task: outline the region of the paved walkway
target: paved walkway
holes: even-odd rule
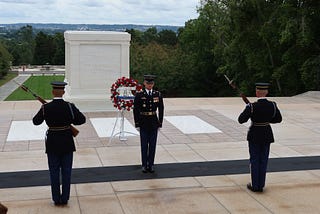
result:
[[[159,134],[156,158],[156,174],[141,174],[140,169],[140,149],[138,136],[129,136],[127,142],[121,142],[116,138],[109,145],[109,137],[100,137],[99,132],[92,123],[93,119],[116,117],[117,111],[103,111],[97,112],[86,111],[87,123],[78,127],[81,133],[76,137],[77,152],[74,157],[74,174],[70,201],[67,207],[56,207],[52,204],[48,182],[47,164],[43,140],[26,140],[8,141],[8,135],[12,130],[12,124],[16,121],[30,121],[41,105],[38,101],[0,101],[0,192],[0,201],[9,207],[9,214],[18,213],[96,213],[129,214],[169,213],[175,214],[198,213],[320,213],[320,164],[318,164],[320,157],[320,101],[315,91],[312,96],[276,97],[271,99],[277,102],[283,116],[283,123],[273,125],[276,142],[271,147],[269,170],[266,187],[264,193],[252,193],[246,189],[246,184],[250,179],[247,166],[248,160],[248,150],[245,138],[249,124],[239,125],[236,118],[245,106],[240,98],[165,98],[165,116],[181,116],[192,115],[221,130],[221,132],[191,134],[185,133],[165,119],[163,127]],[[132,112],[127,112],[124,116],[133,125]]]
[[[6,99],[9,95],[19,87],[14,81],[19,82],[17,83],[21,84],[27,80],[30,76],[31,75],[19,75],[4,85],[0,87],[0,101],[2,101]]]

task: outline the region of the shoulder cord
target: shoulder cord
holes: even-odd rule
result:
[[[72,120],[74,120],[74,114],[70,103],[68,103],[68,105],[70,109],[72,117]]]
[[[45,142],[47,142],[47,138],[48,132],[49,129],[47,129],[45,136]],[[43,118],[45,113],[44,108],[44,103],[41,108],[42,108],[42,112],[43,116]]]
[[[276,114],[276,107],[274,102],[272,102],[274,108],[274,112],[272,118],[274,118]]]

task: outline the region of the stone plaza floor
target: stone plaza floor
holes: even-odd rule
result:
[[[143,174],[140,170],[140,152],[139,139],[133,127],[132,112],[125,112],[125,130],[134,133],[127,136],[127,141],[122,141],[116,136],[110,140],[114,123],[118,115],[117,111],[94,111],[82,108],[87,118],[86,124],[77,127],[81,133],[75,138],[77,150],[74,154],[74,171],[69,204],[63,208],[52,205],[46,156],[44,152],[44,135],[45,127],[41,128],[30,126],[31,119],[40,107],[39,101],[0,101],[0,202],[9,208],[9,214],[39,213],[69,213],[152,214],[245,213],[320,213],[320,162],[320,100],[319,93],[315,92],[293,97],[273,97],[269,99],[276,101],[283,117],[283,123],[272,125],[276,141],[271,147],[270,158],[265,191],[261,193],[252,193],[245,188],[250,179],[248,164],[248,151],[246,137],[249,122],[243,125],[238,124],[237,118],[245,105],[240,98],[165,98],[165,116],[163,127],[159,132],[156,159],[156,173]],[[248,100],[254,101],[255,97]]]

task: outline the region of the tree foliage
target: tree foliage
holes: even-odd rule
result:
[[[41,31],[36,35],[35,40],[36,45],[35,46],[34,57],[33,64],[42,65],[49,63],[47,64],[52,64],[52,61],[55,50],[54,42],[52,37],[46,34]]]
[[[218,67],[217,72],[223,74],[228,74],[234,78],[240,87],[246,94],[253,95],[253,83],[259,81],[266,81],[272,83],[274,95],[292,95],[303,92],[307,89],[314,90],[319,86],[319,82],[314,81],[310,82],[309,79],[316,79],[319,66],[319,27],[320,15],[319,17],[320,2],[308,0],[290,1],[267,1],[255,0],[249,1],[227,0],[214,1],[210,0],[202,1],[199,11],[199,21],[204,17],[211,17],[204,20],[210,20],[209,25],[214,33],[211,38],[216,41],[211,47],[216,56],[219,57],[215,62]]]
[[[58,32],[59,33],[55,33],[53,37],[53,41],[55,49],[52,59],[52,64],[57,65],[64,65],[65,63],[65,49],[64,36],[63,34]]]
[[[0,42],[0,79],[2,79],[7,73],[10,67],[10,65],[12,58],[11,54],[8,51],[4,45]]]
[[[27,65],[31,64],[38,65],[42,65],[47,63],[51,64],[60,65],[64,65],[65,61],[65,51],[64,38],[63,34],[58,32],[53,35],[51,35],[41,32],[41,31],[35,35],[33,31],[32,26],[28,25],[21,28],[15,33],[10,35],[10,38],[3,41],[8,48],[9,52],[13,57],[12,65]]]
[[[16,33],[12,39],[9,44],[9,50],[10,52],[13,56],[14,60],[13,61],[13,65],[19,65],[23,64],[24,65],[28,64],[32,64],[35,44],[33,31],[32,26],[28,25],[23,27]]]

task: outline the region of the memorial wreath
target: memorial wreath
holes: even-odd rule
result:
[[[121,110],[126,109],[124,110],[130,111],[133,107],[134,94],[138,91],[142,90],[142,86],[138,83],[138,81],[131,78],[124,77],[120,77],[116,82],[112,84],[111,89],[111,97],[110,97],[113,103],[113,106],[119,110]],[[125,94],[120,94],[119,89],[122,88],[126,88],[126,93],[128,88],[129,90],[129,95]]]

